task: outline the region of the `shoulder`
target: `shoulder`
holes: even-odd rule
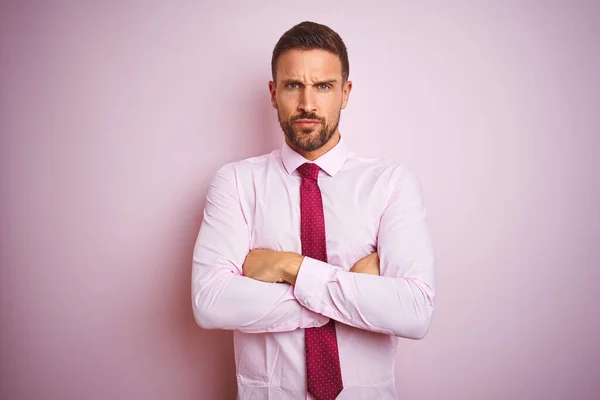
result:
[[[232,178],[240,174],[253,173],[254,171],[264,169],[272,162],[280,160],[280,150],[278,149],[270,153],[251,157],[240,160],[227,163],[219,167],[216,173],[217,176],[223,177]]]
[[[388,183],[397,184],[406,179],[414,180],[416,177],[413,171],[406,163],[390,161],[380,157],[370,157],[360,156],[354,153],[349,152],[346,163],[344,167],[354,172],[361,172],[373,175],[373,177],[379,179],[384,178]]]
[[[251,176],[256,174],[257,170],[263,169],[268,165],[270,161],[277,158],[279,150],[276,150],[271,153],[222,164],[213,175],[209,179],[208,197],[215,202],[220,201],[217,199],[230,198],[234,198],[239,199],[242,188],[244,182],[252,182]]]

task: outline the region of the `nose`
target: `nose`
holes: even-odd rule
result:
[[[300,110],[307,113],[310,112],[316,112],[316,102],[314,93],[310,87],[304,87],[301,93],[298,108]]]

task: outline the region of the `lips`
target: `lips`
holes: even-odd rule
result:
[[[297,120],[293,122],[296,124],[307,125],[311,125],[318,124],[321,122],[317,120]]]

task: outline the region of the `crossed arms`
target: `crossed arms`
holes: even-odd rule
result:
[[[413,339],[422,339],[428,332],[434,308],[434,256],[425,220],[425,209],[420,187],[414,175],[408,170],[402,171],[391,199],[380,221],[376,252],[358,261],[349,272],[339,267],[291,252],[281,252],[265,249],[249,249],[249,231],[241,207],[236,187],[235,170],[231,163],[219,170],[211,183],[207,196],[203,222],[194,248],[192,276],[192,300],[194,316],[199,326],[208,329],[223,329],[247,332],[279,332],[325,325],[330,318],[345,324],[369,331]]]

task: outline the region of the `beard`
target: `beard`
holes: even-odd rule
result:
[[[341,111],[340,109],[335,119],[328,123],[324,117],[319,117],[313,113],[303,113],[283,122],[277,109],[277,114],[280,125],[284,133],[294,148],[306,152],[310,152],[316,150],[326,144],[334,134],[338,128]],[[319,121],[321,124],[310,128],[301,128],[294,125],[294,121],[302,119]]]

